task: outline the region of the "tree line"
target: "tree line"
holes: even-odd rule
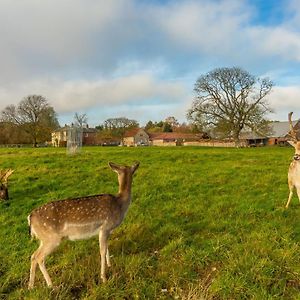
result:
[[[248,129],[260,134],[266,134],[269,129],[269,122],[266,118],[267,113],[271,112],[267,97],[271,92],[273,85],[272,81],[267,78],[258,78],[238,67],[218,68],[200,76],[197,80],[194,87],[194,98],[191,107],[187,112],[188,124],[184,123],[180,124],[173,116],[168,117],[163,121],[156,122],[148,121],[144,128],[149,132],[205,132],[212,136],[220,138],[232,138],[238,145],[241,132]],[[43,95],[29,95],[21,100],[19,104],[6,106],[1,113],[0,122],[0,144],[31,144],[36,147],[39,143],[43,143],[51,140],[51,133],[60,128],[56,112]],[[103,137],[122,138],[126,130],[139,127],[139,122],[123,117],[109,118],[96,127]],[[74,118],[74,125],[81,127],[87,125],[88,115],[75,113]]]

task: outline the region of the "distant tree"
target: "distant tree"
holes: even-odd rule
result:
[[[186,124],[185,122],[181,123],[180,125],[180,122],[177,126],[173,127],[173,132],[188,133],[192,133],[192,126],[190,124]]]
[[[172,126],[168,123],[165,122],[162,129],[163,132],[173,132]]]
[[[147,122],[145,126],[145,130],[147,131],[150,130],[155,127],[155,125],[151,120]]]
[[[103,131],[104,130],[104,126],[102,125],[98,125],[94,127],[99,131]]]
[[[254,132],[259,132],[266,127],[266,121],[265,117],[266,113],[271,111],[268,104],[266,97],[271,91],[273,84],[269,79],[265,78],[261,79],[255,77],[241,68],[234,67],[232,68],[218,68],[202,76],[196,81],[194,89],[196,96],[191,108],[188,112],[188,119],[192,121],[196,124],[205,129],[211,129],[235,140],[238,146],[241,131],[245,128],[251,128]]]
[[[47,141],[51,139],[51,132],[60,126],[59,125],[53,106],[51,107],[45,97],[38,95],[31,95],[26,97],[20,102],[18,106],[12,105],[7,106],[1,113],[1,121],[9,123],[13,125],[22,130],[25,134],[29,135],[32,142],[35,148],[39,142],[43,142]]]
[[[162,121],[158,121],[160,122],[155,122],[156,127],[161,127],[162,128],[164,124],[164,122]]]
[[[189,126],[192,133],[199,133],[203,132],[203,129],[202,128],[199,124],[193,123],[191,124],[189,125],[191,126]]]
[[[174,129],[174,128],[179,126],[179,123],[177,119],[173,116],[170,116],[166,118],[164,122],[165,123],[169,123],[167,124],[171,125],[172,129]]]
[[[74,123],[77,127],[84,128],[82,127],[87,126],[88,122],[88,118],[86,114],[85,113],[83,114],[79,114],[76,112],[74,116]]]
[[[132,120],[124,117],[120,117],[118,118],[110,118],[104,121],[104,122],[103,126],[105,130],[109,130],[111,132],[112,136],[118,137],[121,139],[123,139],[125,132],[125,131],[133,128],[137,128],[139,127],[139,123],[135,120]]]
[[[15,125],[10,122],[0,122],[0,144],[27,144],[31,142],[30,136],[22,130],[22,129]]]

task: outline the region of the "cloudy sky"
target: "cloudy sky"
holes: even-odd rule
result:
[[[194,83],[199,76],[217,67],[227,67],[238,66],[259,77],[268,77],[274,82],[275,86],[269,100],[275,112],[270,119],[286,120],[287,112],[292,110],[300,117],[300,0],[294,0],[108,0],[0,0],[0,110],[10,104],[18,104],[23,97],[32,94],[40,94],[46,97],[58,114],[60,124],[71,123],[75,112],[87,114],[91,125],[101,124],[106,118],[123,116],[138,120],[142,126],[149,120],[159,121],[171,115],[182,121],[186,120],[185,115],[192,102]]]

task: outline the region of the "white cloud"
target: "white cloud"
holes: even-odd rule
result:
[[[249,18],[249,14],[250,8],[245,9],[245,3],[239,1],[232,0],[228,1],[187,1],[171,3],[167,6],[157,8],[153,12],[152,18],[166,35],[170,42],[177,44],[184,49],[189,49],[197,51],[218,53],[231,50],[233,49],[232,40],[233,36],[237,38],[238,31]]]
[[[157,102],[156,99],[163,103],[179,102],[186,93],[185,87],[181,83],[164,81],[158,81],[148,74],[138,74],[130,76],[122,77],[109,80],[102,79],[96,80],[78,80],[61,82],[56,79],[45,81],[33,81],[27,82],[18,87],[15,87],[14,91],[10,91],[2,88],[0,91],[0,97],[6,100],[1,102],[0,109],[11,103],[17,104],[24,96],[31,94],[41,94],[46,96],[56,111],[60,113],[69,112],[74,112],[78,110],[88,109],[90,107],[94,107],[98,108],[103,106],[110,107],[121,105],[125,103],[137,105],[152,101]]]
[[[281,27],[269,28],[261,27],[249,28],[247,31],[254,50],[266,57],[273,57],[275,56],[285,60],[295,61],[300,62],[300,33],[293,32],[282,26]]]
[[[131,13],[131,0],[96,1],[68,0],[64,1],[54,0],[37,1],[33,0],[16,1],[12,0],[3,0],[0,4],[0,22],[1,48],[0,63],[5,66],[5,72],[0,70],[0,80],[29,76],[33,77],[35,73],[44,76],[52,72],[59,73],[69,71],[77,72],[80,67],[87,68],[99,64],[105,66],[113,62],[116,49],[120,50],[122,44],[129,43],[135,36],[134,26],[129,25],[135,20]],[[123,26],[125,18],[129,18],[128,24]]]
[[[270,102],[277,112],[280,112],[282,109],[286,109],[290,111],[293,110],[298,110],[300,113],[300,86],[287,86],[285,87],[274,87],[272,92],[269,98],[270,98]]]
[[[17,104],[24,96],[35,93],[44,94],[59,113],[65,113],[90,108],[127,106],[136,110],[154,100],[153,109],[159,109],[174,102],[182,104],[182,114],[179,107],[174,108],[179,115],[184,115],[189,102],[188,98],[192,91],[192,78],[215,67],[236,65],[244,67],[254,74],[267,73],[271,74],[275,70],[288,69],[290,64],[295,68],[300,62],[300,7],[297,0],[290,0],[285,11],[289,17],[272,27],[253,22],[255,11],[250,1],[229,0],[211,1],[207,0],[161,1],[152,2],[133,0],[42,0],[1,0],[0,5],[0,66],[0,109],[11,103]],[[278,108],[295,104],[295,98],[299,99],[298,88],[292,87],[295,83],[284,82],[287,88],[274,88],[274,105]],[[287,101],[281,102],[282,97],[289,97]]]

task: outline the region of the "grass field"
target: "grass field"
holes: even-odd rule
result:
[[[97,147],[83,149],[79,155],[67,157],[65,149],[0,149],[0,167],[16,169],[10,180],[10,200],[0,204],[0,299],[300,299],[300,205],[295,195],[288,210],[283,209],[288,196],[287,171],[293,152],[293,148],[256,148],[242,149],[188,148],[146,148]],[[112,233],[109,244],[112,257],[112,266],[108,273],[109,281],[105,284],[100,283],[100,261],[97,237],[79,242],[64,241],[55,253],[48,257],[46,265],[56,289],[48,289],[39,270],[37,272],[36,289],[27,291],[31,255],[38,245],[37,241],[31,241],[28,233],[27,216],[32,209],[51,200],[103,193],[117,193],[117,176],[107,166],[108,161],[130,164],[137,160],[141,162],[133,182],[133,200],[123,224]]]

